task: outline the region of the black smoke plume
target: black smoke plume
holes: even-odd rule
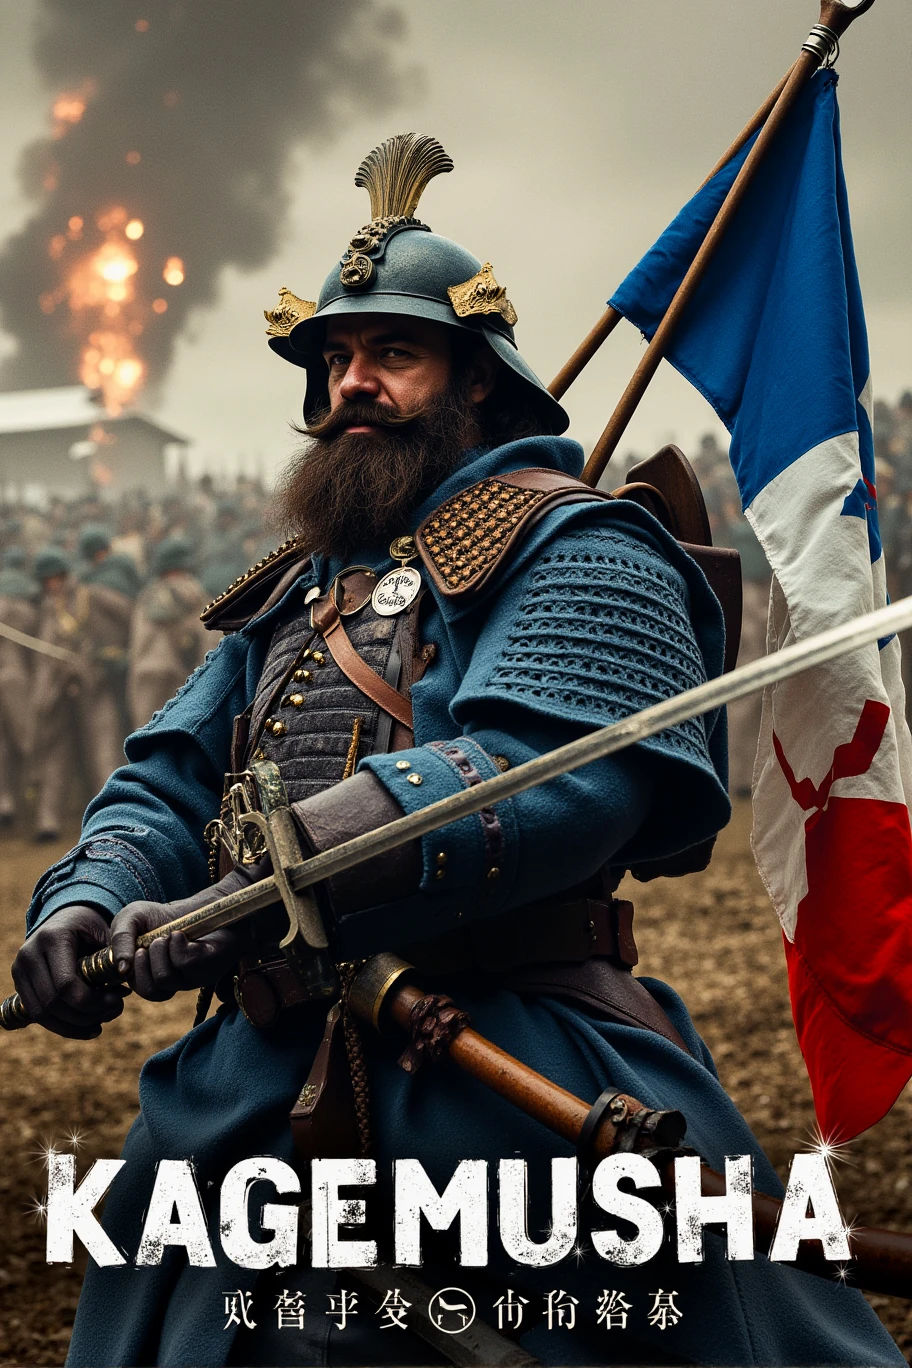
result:
[[[393,57],[402,30],[398,14],[379,0],[39,0],[35,57],[55,104],[55,133],[28,146],[22,158],[21,178],[38,211],[0,253],[0,311],[3,326],[19,345],[0,370],[0,388],[72,384],[79,379],[89,335],[101,332],[142,360],[146,384],[162,377],[190,309],[213,301],[222,268],[256,269],[274,254],[287,210],[289,158],[297,146],[330,140],[353,112],[366,107],[381,111],[392,104],[400,81]],[[136,261],[121,303],[105,300],[74,311],[74,277],[85,286],[86,264],[106,242],[112,252],[124,248]],[[184,282],[169,286],[164,275],[167,261],[178,258]],[[142,224],[142,235],[132,242],[123,233],[134,219]]]

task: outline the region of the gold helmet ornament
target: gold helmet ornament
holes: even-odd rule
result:
[[[304,414],[307,419],[328,403],[327,374],[321,348],[328,316],[373,313],[407,315],[431,320],[478,334],[528,389],[528,397],[550,432],[565,432],[569,422],[566,412],[551,396],[517,350],[513,329],[518,315],[488,261],[483,263],[457,243],[434,233],[414,214],[421,196],[434,176],[453,170],[453,163],[436,138],[408,133],[392,136],[372,151],[359,166],[354,183],[369,191],[372,218],[354,236],[326,279],[316,303],[303,300],[283,286],[277,308],[265,311],[270,347],[286,359],[308,370]]]

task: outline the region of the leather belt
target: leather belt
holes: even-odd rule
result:
[[[404,957],[429,974],[475,973],[503,974],[532,965],[551,963],[581,963],[593,957],[604,957],[629,970],[639,961],[633,933],[633,903],[620,900],[606,901],[583,897],[563,902],[548,899],[513,910],[508,914],[485,919],[458,931],[402,951]]]
[[[547,964],[580,964],[595,956],[612,961],[627,973],[638,959],[632,928],[633,906],[628,902],[581,898],[561,903],[544,900],[416,947],[403,947],[402,954],[423,972],[436,975],[464,974],[499,975]],[[243,962],[233,981],[233,995],[244,1016],[255,1026],[264,1027],[274,1023],[283,1009],[301,1005],[311,999],[283,956],[266,956],[258,962]]]

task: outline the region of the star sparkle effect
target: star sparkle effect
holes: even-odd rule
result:
[[[28,1211],[33,1220],[40,1224],[46,1223],[47,1217],[47,1204],[46,1199],[36,1196],[31,1199],[28,1205]]]
[[[43,1139],[36,1148],[30,1151],[31,1159],[33,1163],[39,1163],[45,1168],[49,1168],[51,1160],[59,1151],[58,1147],[52,1140]]]
[[[840,1142],[834,1139],[829,1139],[823,1135],[816,1121],[807,1131],[810,1138],[810,1143],[805,1145],[807,1149],[823,1157],[831,1174],[835,1164],[841,1163],[855,1167],[856,1161],[853,1156],[852,1146],[853,1142]]]
[[[832,1178],[836,1164],[844,1164],[855,1167],[856,1163],[851,1146],[853,1142],[841,1142],[825,1137],[816,1122],[809,1129],[810,1142],[805,1148],[823,1157]],[[834,1280],[844,1285],[849,1285],[851,1276],[851,1263],[841,1263],[834,1266],[833,1273]],[[843,1216],[843,1222],[850,1249],[853,1233],[858,1226],[858,1218],[854,1217],[847,1221]]]

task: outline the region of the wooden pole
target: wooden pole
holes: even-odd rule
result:
[[[817,53],[803,50],[791,69],[762,129],[720,208],[695,258],[687,272],[582,473],[582,480],[595,488],[604,471],[663,356],[681,316],[695,293],[718,245],[741,204],[762,160],[801,91],[821,64]],[[856,17],[870,8],[875,0],[866,0],[852,9],[838,0],[822,0],[819,24],[840,37]]]
[[[446,1048],[447,1058],[466,1073],[571,1144],[576,1145],[592,1106],[517,1060],[467,1025],[458,1032]],[[415,983],[412,967],[394,955],[384,954],[369,960],[354,980],[349,998],[350,1009],[362,1020],[381,1031],[391,1022],[411,1035],[413,1009],[426,997],[426,990]],[[852,1256],[851,1283],[866,1290],[912,1299],[912,1236],[880,1228],[853,1228],[848,1235]],[[753,1197],[755,1247],[767,1253],[773,1239],[781,1208],[780,1200],[756,1192]],[[833,1281],[835,1274],[834,1262],[824,1259],[820,1248],[801,1244],[795,1266]],[[606,1112],[595,1133],[590,1152],[600,1159],[613,1153],[619,1130]],[[722,1195],[726,1190],[726,1179],[705,1165],[701,1166],[704,1195]],[[674,1163],[666,1163],[661,1170],[663,1189],[674,1195]]]
[[[600,319],[552,381],[548,388],[554,399],[560,399],[599,349],[622,317],[610,304]],[[746,143],[765,121],[788,80],[789,72],[784,76],[731,145],[701,185],[701,189],[711,180]]]

